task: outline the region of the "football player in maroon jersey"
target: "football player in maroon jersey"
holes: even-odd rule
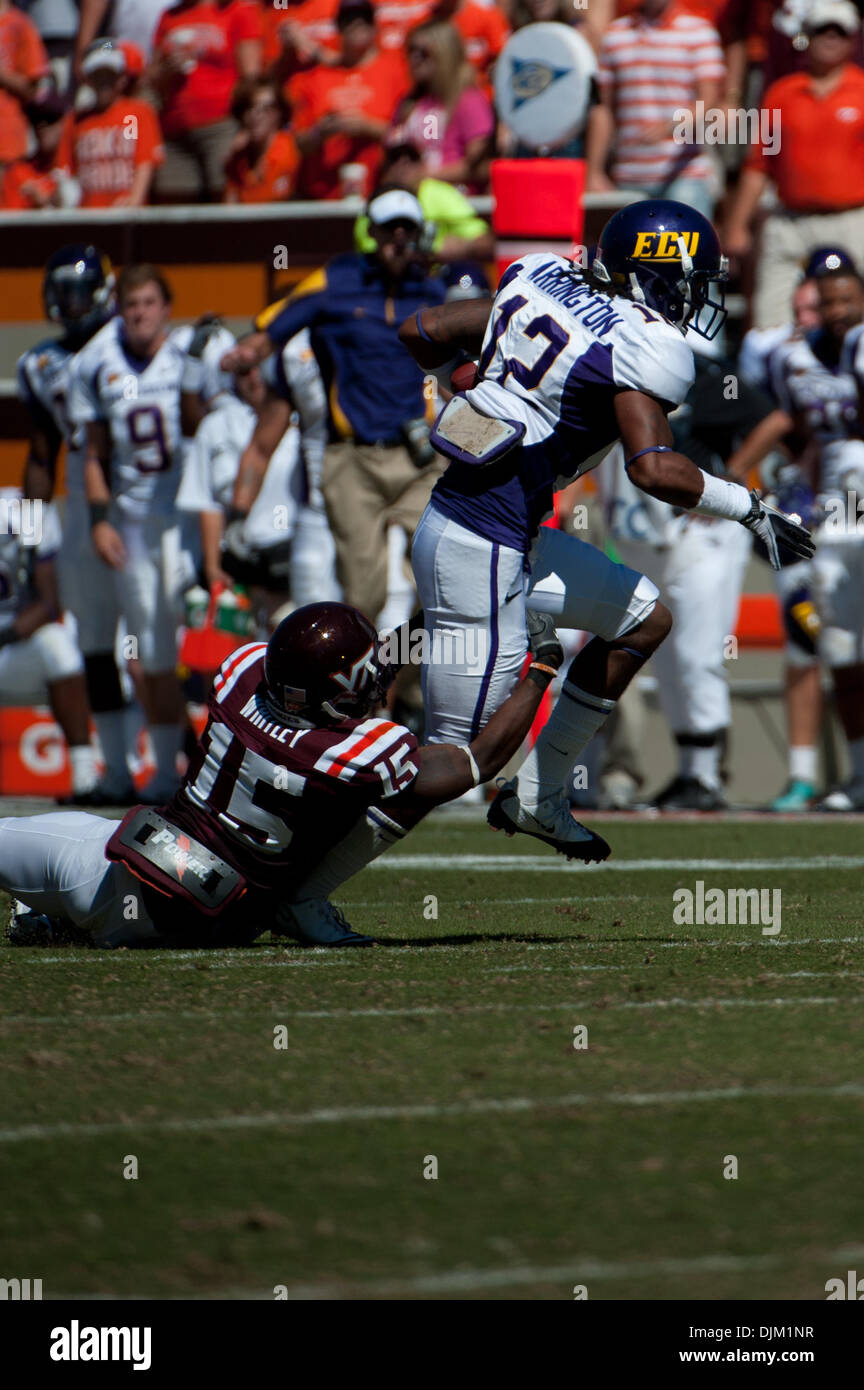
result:
[[[532,661],[524,678],[470,746],[443,744],[420,747],[410,730],[370,711],[380,705],[395,672],[372,624],[358,611],[339,603],[318,603],[298,610],[281,623],[268,643],[251,643],[232,653],[216,677],[210,698],[208,723],[181,790],[163,807],[134,807],[120,823],[79,812],[0,820],[0,884],[18,900],[9,936],[16,944],[58,941],[59,923],[85,929],[98,945],[241,945],[270,929],[309,945],[367,945],[372,939],[355,933],[329,901],[330,891],[354,872],[354,841],[361,836],[363,864],[401,837],[431,809],[493,776],[517,750],[563,657],[551,620],[539,618],[530,640]],[[326,884],[315,873],[326,857]]]

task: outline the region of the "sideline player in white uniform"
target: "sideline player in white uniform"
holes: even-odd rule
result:
[[[784,696],[787,738],[787,778],[784,788],[771,802],[770,809],[777,812],[806,811],[813,803],[817,789],[820,728],[823,708],[820,663],[816,647],[814,627],[818,626],[812,599],[812,560],[774,573],[774,584],[783,611],[786,636],[784,651]],[[782,326],[765,330],[751,329],[742,340],[738,366],[743,380],[773,394],[771,362],[775,350],[793,338],[798,340],[819,326],[818,277],[843,266],[854,268],[854,263],[841,247],[818,247],[811,253],[803,269],[803,280],[792,296],[792,319]],[[783,484],[777,503],[785,510],[799,513],[803,490],[813,493],[808,476],[814,448],[808,442],[788,466],[771,467],[769,472]],[[771,430],[771,437],[787,454],[790,441],[781,439],[788,424],[764,421],[760,431]],[[750,465],[743,455],[739,463],[745,477]],[[743,476],[735,463],[735,476]]]
[[[258,368],[248,374],[229,379],[234,389],[221,391],[200,423],[188,451],[177,499],[178,509],[199,515],[204,574],[209,588],[239,582],[263,591],[268,617],[295,586],[293,578],[293,543],[299,510],[305,502],[306,488],[298,427],[291,423],[276,447],[260,490],[248,516],[238,523],[231,547],[223,550],[226,516],[231,512],[235,484],[241,458],[253,434],[268,391]]]
[[[119,614],[114,588],[104,582],[104,569],[90,543],[84,484],[84,429],[72,426],[68,414],[69,383],[75,356],[114,313],[114,276],[108,259],[96,247],[73,244],[56,251],[46,264],[42,291],[47,319],[63,327],[62,337],[43,340],[23,355],[18,364],[18,388],[31,416],[31,435],[24,482],[25,497],[50,501],[55,491],[57,458],[65,442],[65,507],[57,570],[61,603],[75,618],[78,645],[83,656],[88,698],[106,766],[99,784],[74,796],[75,804],[112,805],[129,798],[132,788],[128,770],[124,696],[114,651]]]
[[[864,282],[855,271],[838,271],[819,283],[825,332],[835,344],[852,322],[843,347],[838,373],[841,380],[851,371],[856,394],[854,422],[849,431],[856,437],[833,448],[819,484],[827,517],[816,533],[817,549],[814,561],[814,597],[822,625],[819,643],[821,657],[831,670],[836,708],[845,733],[851,766],[850,782],[826,795],[819,809],[839,812],[864,810],[864,437]]]
[[[573,763],[637,671],[667,635],[671,619],[653,583],[575,538],[540,526],[556,487],[593,467],[617,436],[622,440],[629,477],[644,492],[685,510],[738,521],[765,540],[776,566],[812,553],[808,534],[739,486],[704,472],[675,450],[666,414],[684,399],[693,379],[692,357],[683,335],[686,326],[711,339],[726,318],[722,298],[711,299],[711,284],[725,279],[726,267],[713,226],[695,210],[670,200],[647,200],[622,209],[606,225],[588,276],[558,255],[530,255],[508,267],[499,286],[491,317],[483,305],[453,305],[424,311],[402,326],[402,339],[422,365],[440,370],[457,349],[480,356],[476,385],[447,405],[433,432],[433,443],[455,460],[436,487],[414,542],[414,566],[427,624],[435,631],[457,633],[477,624],[487,633],[486,666],[478,670],[432,664],[425,670],[431,738],[450,737],[480,726],[516,677],[524,649],[525,606],[550,614],[558,624],[597,634],[575,658],[552,716],[513,781],[502,788],[488,813],[492,827],[534,835],[570,857],[606,857],[608,845],[573,819],[564,792]]]
[[[193,328],[169,329],[171,291],[160,270],[147,264],[125,268],[118,281],[119,315],[103,328],[78,355],[71,383],[69,409],[73,424],[86,426],[85,484],[93,548],[103,565],[105,583],[112,574],[129,636],[135,639],[143,673],[143,697],[157,768],[146,797],[162,800],[177,786],[176,757],[180,744],[184,702],[176,673],[177,637],[182,589],[193,579],[190,557],[185,553],[175,505],[184,449],[180,426],[180,383]]]
[[[678,515],[672,507],[635,488],[625,471],[622,445],[618,444],[598,472],[598,481],[608,500],[609,531],[622,561],[645,574],[658,588],[673,615],[672,632],[653,655],[650,670],[657,680],[661,708],[678,746],[679,768],[675,779],[653,803],[660,809],[723,810],[727,806],[721,788],[719,765],[722,742],[731,722],[729,687],[724,664],[724,645],[734,629],[744,574],[750,554],[750,536],[734,522],[686,513]]]
[[[96,753],[90,742],[89,713],[82,657],[68,629],[59,620],[59,605],[54,561],[61,544],[60,527],[53,506],[39,500],[23,499],[19,488],[0,488],[0,704],[7,706],[48,704],[66,738],[71,766],[73,794],[69,804],[86,804],[96,782]]]
[[[851,786],[832,793],[821,803],[824,810],[864,809],[864,616],[861,561],[864,537],[847,524],[847,490],[856,487],[861,449],[857,391],[853,363],[859,324],[864,316],[864,288],[856,270],[845,266],[817,275],[821,324],[804,337],[790,340],[776,349],[771,358],[772,388],[785,416],[787,432],[800,442],[812,440],[817,448],[817,491],[814,504],[816,552],[810,568],[814,600],[821,626],[816,640],[820,661],[832,671],[837,709],[847,740],[852,767]],[[759,450],[746,442],[741,450],[750,464],[759,460]],[[764,451],[771,443],[767,439],[760,444]],[[756,430],[750,440],[759,443]]]
[[[239,462],[229,514],[226,547],[231,548],[237,535],[241,546],[250,520],[259,512],[261,495],[265,493],[278,502],[270,474],[274,465],[282,471],[283,441],[299,441],[305,476],[302,493],[283,497],[281,503],[296,511],[290,557],[290,602],[299,607],[316,600],[337,600],[341,593],[335,572],[335,546],[328,522],[321,487],[321,471],[327,439],[327,400],[323,381],[306,329],[288,340],[278,355],[261,364],[260,377],[268,389],[256,404],[257,420]],[[293,471],[282,476],[295,487],[300,477]],[[297,442],[291,442],[292,457]]]

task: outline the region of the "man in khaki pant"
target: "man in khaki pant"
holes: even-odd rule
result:
[[[362,610],[374,623],[386,603],[388,582],[388,527],[399,525],[410,540],[444,463],[428,445],[429,395],[422,372],[397,339],[400,324],[422,308],[444,302],[445,283],[428,274],[420,248],[424,219],[419,202],[408,190],[393,188],[373,196],[366,211],[376,246],[374,253],[340,255],[302,282],[291,294],[259,315],[254,332],[223,359],[224,370],[243,371],[276,351],[270,378],[276,394],[291,399],[282,364],[282,349],[301,329],[309,329],[312,346],[327,389],[329,444],[324,454],[322,488],[337,551],[337,571],[347,603]]]
[[[419,471],[408,448],[400,444],[365,444],[348,440],[328,446],[323,459],[322,488],[337,554],[337,570],[347,604],[358,608],[374,620],[384,607],[388,589],[388,527],[395,525],[404,529],[409,544],[445,462],[430,450],[430,462]]]

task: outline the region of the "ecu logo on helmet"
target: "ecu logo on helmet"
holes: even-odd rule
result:
[[[686,251],[693,258],[699,245],[700,231],[689,231],[668,230],[664,231],[643,231],[638,233],[632,255],[633,259],[668,262],[681,261],[681,247],[679,243],[683,240]]]

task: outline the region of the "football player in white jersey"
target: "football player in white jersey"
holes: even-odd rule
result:
[[[288,495],[280,500],[295,512],[289,571],[291,602],[299,607],[317,599],[334,601],[342,596],[335,571],[335,546],[327,518],[321,486],[321,470],[327,438],[327,402],[325,389],[307,329],[288,340],[278,355],[262,364],[260,378],[266,388],[256,402],[257,420],[239,462],[226,539],[226,548],[242,550],[253,515],[261,514],[261,496],[266,492],[271,506],[280,502],[270,476],[274,465],[297,491],[295,502]],[[304,474],[285,473],[281,462],[285,440],[299,441]]]
[[[855,270],[843,269],[824,277],[819,283],[823,338],[836,349],[842,348],[836,367],[836,390],[825,397],[828,423],[837,427],[845,420],[850,439],[838,438],[822,451],[824,462],[821,474],[819,500],[823,505],[826,518],[816,532],[817,549],[813,565],[813,594],[821,622],[819,649],[822,660],[831,670],[836,708],[846,737],[851,769],[850,782],[826,795],[819,809],[838,812],[864,811],[864,437],[864,282]],[[845,397],[838,402],[837,393],[850,376],[855,394],[851,412]],[[799,375],[789,375],[790,394],[799,384]],[[823,360],[831,360],[826,349],[820,354]]]
[[[96,753],[90,741],[89,714],[82,657],[69,631],[60,621],[55,560],[61,541],[59,522],[52,506],[37,499],[23,499],[19,488],[0,488],[0,705],[48,704],[62,730],[69,749],[73,794],[66,804],[87,805],[96,782]]]
[[[609,846],[573,819],[563,790],[578,754],[608,716],[618,696],[667,634],[671,620],[654,584],[579,540],[538,525],[551,510],[554,488],[594,467],[617,436],[621,440],[630,481],[648,494],[685,510],[737,521],[764,539],[776,566],[812,553],[812,543],[804,529],[769,509],[745,488],[705,472],[675,450],[667,414],[685,398],[693,378],[693,361],[683,333],[687,327],[711,340],[725,320],[722,293],[712,299],[712,285],[724,281],[727,269],[712,225],[691,207],[668,200],[647,200],[622,209],[606,224],[590,274],[557,255],[529,255],[511,265],[501,279],[491,316],[482,305],[453,305],[424,311],[402,326],[402,338],[422,366],[452,372],[455,351],[480,356],[475,385],[449,402],[432,433],[435,446],[454,460],[435,490],[414,542],[415,573],[428,628],[454,634],[479,624],[487,635],[484,665],[458,669],[435,663],[425,669],[431,738],[464,736],[481,724],[514,681],[525,651],[525,605],[553,616],[556,623],[596,634],[574,660],[553,713],[515,778],[500,790],[488,813],[492,826],[545,840],[570,858],[605,858]]]
[[[814,639],[815,612],[812,601],[812,562],[803,562],[774,573],[774,585],[783,610],[786,635],[784,654],[784,696],[787,737],[787,780],[781,792],[772,801],[769,808],[778,812],[806,811],[814,801],[818,774],[818,742],[823,708],[820,665]],[[822,247],[812,252],[803,270],[804,278],[792,296],[792,315],[789,323],[766,330],[751,329],[742,341],[738,364],[743,380],[773,394],[771,362],[774,352],[789,340],[802,338],[819,325],[819,298],[817,278],[828,271],[853,264],[842,248]],[[769,461],[767,470],[782,482],[781,507],[789,486],[811,490],[809,477],[812,447],[808,440],[802,453],[799,441],[783,439],[790,422],[779,417],[761,422],[743,448],[739,461],[730,461],[739,480],[750,471],[751,442],[757,443],[756,454],[763,457],[765,449],[781,448],[773,462],[782,466],[782,473]],[[779,462],[795,446],[795,452],[788,465]]]
[[[209,589],[238,582],[258,591],[268,619],[292,589],[293,543],[299,510],[305,502],[306,488],[298,427],[290,424],[277,445],[258,494],[248,516],[232,523],[231,545],[223,549],[226,518],[232,510],[235,483],[242,456],[255,430],[259,411],[269,394],[259,369],[227,380],[233,389],[221,391],[201,421],[190,446],[177,499],[178,509],[198,515],[201,532],[202,564]]]
[[[127,266],[118,280],[118,315],[90,341],[77,358],[71,384],[69,410],[74,424],[86,426],[85,486],[93,548],[102,563],[104,580],[113,577],[121,610],[143,672],[143,697],[157,769],[145,797],[160,800],[177,788],[176,757],[180,744],[184,702],[176,673],[177,637],[182,589],[192,581],[192,566],[175,507],[184,456],[180,420],[180,385],[193,328],[169,328],[172,293],[162,273],[152,265]]]
[[[68,413],[69,384],[75,356],[114,313],[114,276],[108,259],[96,247],[72,244],[54,253],[46,265],[42,291],[47,319],[63,328],[62,337],[43,340],[23,355],[18,364],[18,388],[31,416],[30,443],[24,481],[25,497],[49,502],[55,491],[57,462],[62,443],[66,446],[63,536],[56,562],[61,604],[75,616],[78,646],[84,658],[87,692],[106,767],[99,784],[72,797],[75,804],[98,805],[123,803],[133,791],[128,771],[124,696],[114,652],[119,613],[113,586],[104,583],[104,571],[90,544],[83,474],[84,429],[72,426]]]

